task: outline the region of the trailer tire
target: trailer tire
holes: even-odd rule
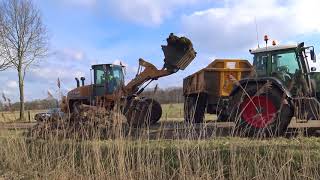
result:
[[[205,112],[207,104],[207,95],[205,94],[197,94],[195,95],[190,95],[185,97],[184,108],[184,114],[185,122],[190,123],[203,123],[204,119]]]
[[[235,122],[234,135],[240,136],[251,137],[270,137],[283,136],[290,122],[293,115],[293,111],[290,107],[287,101],[283,99],[283,92],[279,89],[272,86],[268,89],[260,92],[264,85],[257,83],[251,83],[253,84],[248,84],[244,91],[243,89],[239,88],[238,92],[236,92],[232,98],[231,103],[232,107],[229,109],[230,115],[231,120]]]

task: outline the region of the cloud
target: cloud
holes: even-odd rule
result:
[[[179,8],[189,5],[194,4],[200,0],[172,0],[168,1],[158,0],[134,0],[136,1],[128,0],[118,0],[116,1],[107,1],[107,6],[110,12],[115,15],[128,21],[149,26],[152,25],[158,25],[162,23],[167,18],[172,15],[173,11]]]
[[[74,60],[78,60],[79,61],[85,59],[85,53],[83,51],[79,50],[64,48],[66,49],[64,49],[60,52],[62,56],[64,56],[66,58]]]
[[[302,34],[309,33],[320,32],[320,20],[317,14],[317,9],[320,5],[320,1],[314,0],[298,1],[300,0],[288,1],[271,0],[267,1],[244,0],[240,3],[236,0],[229,0],[225,2],[223,7],[217,7],[195,12],[189,15],[184,15],[182,18],[182,31],[193,40],[196,46],[204,52],[228,52],[231,54],[235,51],[242,51],[255,46],[257,42],[256,37],[256,33],[255,18],[258,26],[259,36],[267,34],[273,39],[280,40],[285,40]]]
[[[18,83],[16,81],[12,80],[11,80],[9,81],[8,81],[6,85],[9,89],[13,89],[18,87]]]

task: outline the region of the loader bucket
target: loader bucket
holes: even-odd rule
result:
[[[162,46],[162,49],[164,53],[165,58],[164,61],[165,62],[164,67],[170,71],[175,72],[179,70],[183,70],[193,61],[196,56],[196,52],[194,51],[193,46],[191,42],[188,38],[184,37],[178,37],[174,35],[171,33],[167,41],[168,44],[166,46]]]

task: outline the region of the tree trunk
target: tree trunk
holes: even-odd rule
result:
[[[24,104],[24,82],[23,73],[20,67],[20,70],[18,67],[19,86],[20,100],[20,120],[23,121],[25,119],[24,114],[25,109]]]

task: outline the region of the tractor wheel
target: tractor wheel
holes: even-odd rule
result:
[[[147,98],[143,99],[147,104],[147,112],[145,116],[146,116],[147,123],[151,125],[156,124],[160,119],[162,115],[162,108],[160,104],[160,103],[153,99]]]
[[[203,123],[205,111],[207,103],[206,98],[208,97],[204,94],[198,94],[196,95],[192,95],[185,97],[184,108],[184,113],[185,121],[188,123]]]
[[[283,100],[283,92],[276,88],[270,88],[266,90],[262,90],[263,86],[262,84],[248,84],[245,89],[245,93],[241,88],[232,98],[229,112],[231,112],[230,118],[236,123],[234,134],[239,136],[256,137],[269,137],[280,136],[284,134],[291,119],[293,115],[293,110],[289,106],[286,100]]]

